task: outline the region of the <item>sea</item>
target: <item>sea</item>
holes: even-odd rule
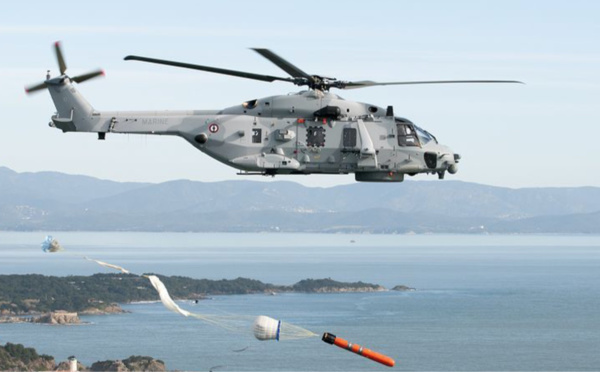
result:
[[[396,359],[395,370],[426,371],[581,371],[600,370],[600,235],[404,235],[239,233],[43,232],[0,232],[0,274],[88,275],[113,271],[86,260],[84,256],[121,266],[135,273],[154,273],[214,279],[251,278],[274,284],[291,284],[306,278],[330,278],[340,281],[377,283],[389,288],[403,284],[417,290],[401,292],[306,294],[297,293],[214,296],[197,304],[179,300],[179,307],[196,313],[231,316],[249,320],[235,331],[169,311],[159,302],[122,304],[129,314],[82,316],[85,325],[59,326],[32,324],[0,324],[0,343],[20,343],[63,361],[71,355],[88,366],[97,360],[124,359],[132,355],[147,355],[164,361],[169,370],[221,371],[384,371],[387,367],[321,341],[321,334],[325,331]],[[251,332],[253,316],[265,315],[315,332],[315,337],[283,341],[257,341]],[[66,251],[53,254],[41,252],[40,244],[49,233],[60,242]]]

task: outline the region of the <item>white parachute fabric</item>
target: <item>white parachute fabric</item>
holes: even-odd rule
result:
[[[192,317],[233,332],[245,332],[247,329],[247,325],[252,317],[248,316],[232,315],[228,316],[224,315],[221,316],[195,313],[185,310],[178,306],[170,296],[166,287],[162,281],[156,275],[142,275],[149,279],[151,283],[158,293],[163,304],[166,308],[176,313],[178,313],[186,317]]]
[[[269,340],[279,340],[279,337],[281,321],[271,318],[267,316],[261,315],[256,318],[253,325],[253,329],[254,335],[257,339],[262,341]]]
[[[160,279],[154,275],[148,275],[144,277],[146,277],[149,279],[152,285],[158,293],[160,297],[161,301],[166,308],[172,311],[180,314],[186,317],[190,316],[192,314],[187,311],[182,309],[173,301],[168,292],[166,288]]]
[[[44,252],[55,253],[63,250],[58,241],[51,236],[52,235],[47,235],[44,241],[42,242],[41,247]]]
[[[280,341],[281,340],[291,340],[300,339],[318,336],[318,335],[304,328],[288,323],[277,320],[267,316],[263,315],[256,317],[253,326],[254,337],[261,341],[274,340]]]
[[[119,266],[108,263],[101,261],[93,259],[86,257],[83,258],[89,261],[92,261],[102,266],[120,271],[123,273],[127,274],[131,274],[129,273],[131,272],[126,269]]]

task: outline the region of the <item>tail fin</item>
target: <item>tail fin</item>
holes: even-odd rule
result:
[[[59,66],[60,76],[51,79],[49,70],[45,81],[29,87],[25,89],[27,93],[30,93],[44,89],[48,89],[51,95],[57,110],[57,114],[52,117],[54,126],[65,131],[91,131],[92,127],[92,118],[93,108],[78,92],[72,84],[73,81],[79,83],[105,74],[101,69],[73,77],[66,76],[66,71],[67,67],[62,53],[60,43],[56,42],[54,45],[57,61]]]
[[[67,79],[55,85],[48,82],[48,89],[57,110],[56,115],[52,116],[52,121],[54,126],[64,131],[89,131],[92,126],[92,114],[95,110],[87,101],[75,88]]]

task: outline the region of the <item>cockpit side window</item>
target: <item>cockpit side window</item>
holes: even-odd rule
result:
[[[437,142],[435,138],[435,137],[425,130],[415,125],[414,125],[417,135],[420,141],[421,145],[425,145],[431,141]]]
[[[398,145],[403,147],[410,146],[420,146],[419,142],[417,138],[416,132],[412,124],[404,123],[397,121],[397,133]]]

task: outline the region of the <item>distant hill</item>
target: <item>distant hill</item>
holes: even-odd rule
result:
[[[311,232],[425,233],[434,232],[467,233],[475,232],[530,233],[600,233],[600,187],[562,188],[534,188],[512,189],[455,181],[409,181],[399,184],[358,183],[328,188],[310,188],[291,182],[226,181],[209,183],[181,180],[157,184],[145,183],[123,183],[51,172],[19,173],[0,166],[0,230],[172,231],[216,231],[229,232],[278,231]]]

